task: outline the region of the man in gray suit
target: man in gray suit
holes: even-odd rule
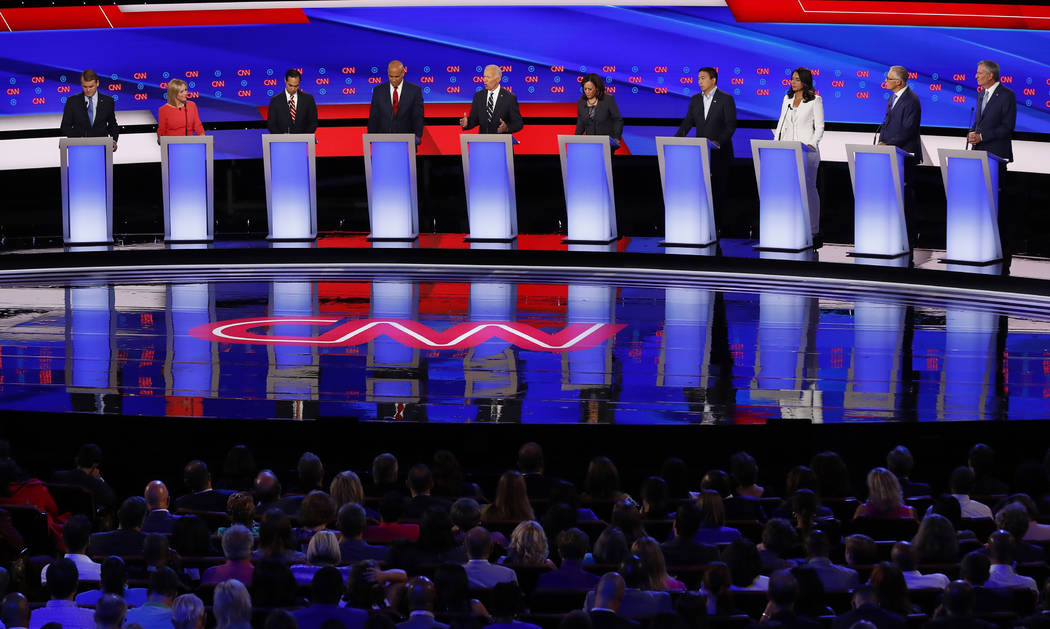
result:
[[[826,591],[848,591],[857,586],[859,582],[858,574],[855,570],[833,564],[829,558],[830,545],[826,534],[819,530],[812,530],[806,539],[807,565],[815,569]]]
[[[470,587],[475,588],[490,588],[500,582],[517,582],[516,573],[511,569],[501,565],[493,564],[488,560],[491,550],[491,535],[485,528],[478,526],[468,532],[465,541],[465,547],[468,559],[465,567]]]
[[[427,577],[417,576],[408,581],[406,585],[407,591],[407,599],[410,612],[409,619],[396,625],[398,629],[449,629],[449,625],[436,621],[433,614],[434,602],[436,598],[436,587]]]

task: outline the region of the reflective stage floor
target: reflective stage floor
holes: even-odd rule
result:
[[[289,253],[264,243],[239,243],[239,259],[148,247],[84,254],[57,268],[44,264],[75,253],[10,252],[0,278],[0,410],[247,419],[345,418],[380,421],[663,424],[753,423],[800,418],[816,423],[1050,418],[1050,308],[1046,290],[1004,290],[1003,278],[923,271],[887,268],[885,276],[840,272],[851,265],[755,259],[765,267],[737,268],[731,260],[711,267],[702,256],[630,255],[630,250],[659,251],[653,238],[612,244],[614,252],[540,259],[543,252],[466,251],[454,261],[439,252],[369,249],[362,235],[323,239],[307,250]],[[1049,278],[1050,262],[1034,260],[1013,266]],[[750,251],[748,243],[723,243],[723,248]],[[829,245],[810,258],[837,255]],[[335,256],[311,257],[327,248],[337,248]],[[461,236],[447,235],[447,244],[463,242]]]

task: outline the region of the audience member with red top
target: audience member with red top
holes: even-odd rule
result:
[[[173,79],[168,83],[167,94],[167,103],[158,109],[158,136],[204,136],[205,132],[199,116],[197,105],[192,101],[188,99],[187,83],[179,79]]]
[[[887,469],[879,466],[870,471],[867,477],[868,495],[867,501],[858,506],[854,514],[854,518],[862,517],[891,519],[898,518],[916,518],[914,508],[903,504],[902,491],[897,477]]]
[[[0,506],[12,505],[10,506],[29,505],[35,507],[47,515],[48,525],[52,538],[56,543],[61,545],[61,534],[63,522],[68,518],[70,514],[59,514],[57,506],[46,486],[41,480],[31,477],[20,469],[14,459],[5,455],[0,462]],[[0,450],[10,451],[10,446],[3,441]]]

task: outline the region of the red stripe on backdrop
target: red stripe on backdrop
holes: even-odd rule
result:
[[[302,9],[270,9],[198,11],[172,11],[122,12],[117,6],[105,6],[91,5],[77,7],[14,8],[0,10],[4,19],[13,31],[58,30],[178,26],[263,24],[305,23],[309,21]]]
[[[1050,6],[970,3],[880,2],[868,0],[799,0],[795,2],[770,2],[766,0],[726,0],[738,22],[766,22],[935,26],[1026,29],[1041,30],[1050,27]]]

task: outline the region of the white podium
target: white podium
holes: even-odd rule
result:
[[[214,153],[212,136],[161,136],[162,187],[165,233],[165,241],[177,243],[194,242],[208,242],[214,239],[214,208],[213,165]]]
[[[713,208],[713,199],[710,175],[710,150],[719,148],[706,138],[684,137],[655,137],[665,209],[665,240],[659,245],[667,247],[705,247],[715,244],[718,240]]]
[[[853,256],[893,258],[910,253],[904,209],[904,159],[912,154],[894,146],[846,145],[846,149],[855,201],[855,232]]]
[[[609,136],[559,135],[558,142],[566,204],[568,237],[562,242],[573,243],[606,243],[618,240],[611,161],[611,142]]]
[[[517,237],[517,225],[512,143],[514,138],[509,134],[462,134],[460,138],[466,193],[469,226],[470,232],[467,241],[509,241]]]
[[[66,244],[74,245],[111,244],[113,240],[112,216],[113,198],[113,140],[109,136],[98,138],[59,138],[63,216],[63,237]]]
[[[805,153],[813,150],[801,142],[751,139],[751,143],[760,198],[760,234],[758,250],[797,252],[813,247],[806,177],[806,162]]]
[[[372,241],[383,240],[413,240],[418,237],[418,209],[416,167],[416,139],[414,134],[374,134],[366,133],[362,137],[371,232],[368,239]]]
[[[262,139],[269,231],[268,240],[313,240],[317,235],[316,198],[315,136],[311,134],[262,134]]]
[[[999,164],[1003,159],[986,151],[947,149],[938,150],[947,204],[947,230],[945,263],[983,265],[998,262],[1003,258],[998,225],[998,204]]]

